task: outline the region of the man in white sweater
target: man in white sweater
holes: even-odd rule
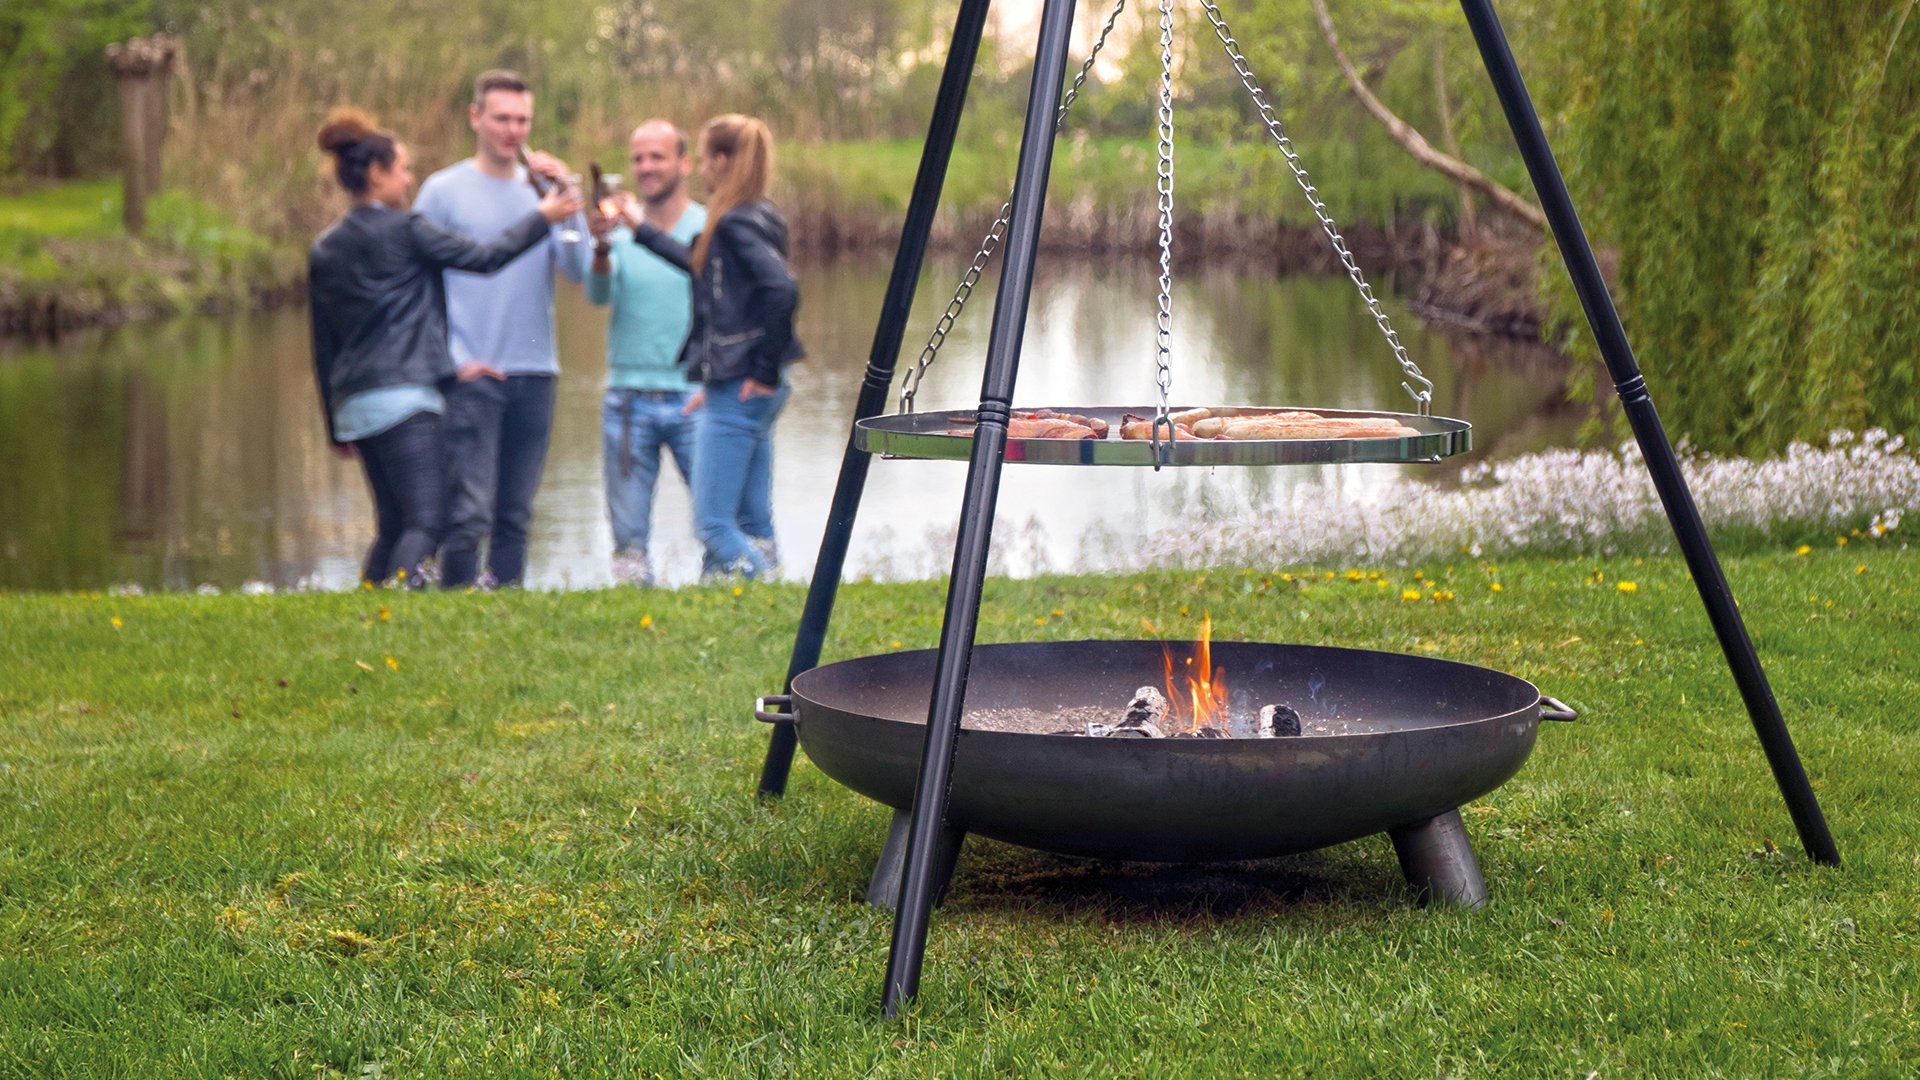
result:
[[[530,516],[549,444],[558,369],[553,320],[554,273],[581,282],[590,250],[583,219],[575,218],[491,277],[448,270],[445,275],[450,348],[460,376],[447,396],[446,433],[450,483],[447,536],[441,559],[442,584],[448,588],[518,584],[524,578]],[[539,203],[528,169],[553,184],[570,173],[565,164],[547,153],[524,153],[534,101],[525,81],[511,72],[489,71],[478,78],[468,118],[477,138],[475,156],[435,173],[423,184],[414,208],[432,222],[485,244]],[[479,549],[487,541],[486,576],[480,574]]]

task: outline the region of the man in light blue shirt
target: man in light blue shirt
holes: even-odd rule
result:
[[[592,304],[612,307],[607,346],[608,386],[603,403],[603,454],[606,495],[614,542],[613,575],[617,584],[653,585],[655,580],[648,552],[653,500],[662,463],[662,447],[671,451],[684,483],[692,476],[694,388],[677,362],[691,323],[691,282],[685,273],[633,241],[628,230],[596,216],[591,219],[597,239],[585,289]],[[686,134],[668,121],[654,118],[639,125],[630,136],[630,161],[635,189],[648,221],[688,245],[705,228],[706,209],[690,200],[685,183],[692,170]]]
[[[449,477],[448,530],[441,561],[442,584],[450,589],[480,584],[514,585],[523,579],[532,507],[548,448],[558,368],[553,325],[554,273],[582,281],[588,247],[584,221],[576,217],[490,278],[451,270],[445,273],[450,349],[460,377],[447,394],[446,433]],[[475,156],[435,173],[423,184],[414,208],[432,222],[485,244],[539,203],[528,169],[554,183],[569,172],[564,163],[544,153],[523,153],[532,115],[532,96],[523,80],[511,72],[489,71],[477,80],[469,117],[477,145]],[[487,539],[487,578],[479,577],[479,547]]]

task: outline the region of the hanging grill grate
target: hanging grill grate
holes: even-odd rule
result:
[[[1157,402],[1150,406],[1053,410],[1108,421],[1109,429],[1092,440],[1079,433],[1010,433],[1006,460],[1048,464],[1147,466],[1273,465],[1362,462],[1434,462],[1472,449],[1469,423],[1430,415],[1433,384],[1412,360],[1355,259],[1214,0],[1201,0],[1207,18],[1238,78],[1257,109],[1262,126],[1284,158],[1338,258],[1392,352],[1417,414],[1294,407],[1209,406],[1212,415],[1248,418],[1307,412],[1318,417],[1391,421],[1401,431],[1324,425],[1300,431],[1213,439],[1181,427],[1172,404],[1172,261],[1174,186],[1173,0],[1158,0],[1160,73],[1156,117],[1157,153],[1155,178],[1158,246],[1158,289],[1154,314]],[[965,460],[971,455],[973,412],[915,413],[916,397],[926,374],[1001,243],[1011,219],[1011,196],[1003,205],[914,366],[903,376],[898,415],[860,420],[855,439],[860,449],[896,458]],[[1127,2],[1116,1],[1054,115],[1052,134],[1056,139]],[[1120,437],[1122,421],[1145,422],[1140,438]]]

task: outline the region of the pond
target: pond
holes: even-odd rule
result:
[[[0,342],[0,589],[90,589],[130,583],[146,588],[351,587],[373,526],[359,465],[328,453],[313,386],[305,310],[286,309],[235,316],[201,316],[69,335],[55,343]],[[1177,403],[1289,404],[1409,410],[1391,352],[1345,278],[1269,277],[1227,270],[1187,275],[1175,287],[1174,396]],[[1446,465],[1168,471],[1022,467],[1006,469],[996,521],[995,571],[1016,574],[1100,568],[1159,528],[1203,527],[1210,514],[1276,499],[1304,480],[1359,495],[1400,474],[1446,479],[1461,461]],[[775,512],[786,577],[811,574],[889,269],[883,258],[799,264],[803,298],[799,329],[811,357],[794,370],[795,394],[776,430]],[[1015,405],[1147,404],[1155,399],[1154,268],[1145,262],[1042,259]],[[602,496],[599,404],[604,375],[605,314],[563,283],[557,308],[562,371],[552,447],[531,535],[529,587],[575,588],[607,585],[611,543]],[[1565,361],[1537,345],[1451,334],[1425,326],[1391,298],[1386,305],[1410,353],[1436,385],[1434,412],[1474,422],[1477,458],[1571,443],[1579,418],[1562,404]],[[949,565],[965,464],[879,460],[873,466],[848,561],[848,575],[891,579],[944,575]],[[943,348],[919,398],[923,407],[971,407],[978,399],[994,280],[985,280]],[[700,564],[685,486],[669,468],[656,509],[654,562],[667,582],[692,581]],[[913,362],[964,266],[936,259],[922,280],[902,365]]]

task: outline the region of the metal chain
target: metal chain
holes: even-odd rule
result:
[[[1004,203],[916,363],[903,379],[899,408],[900,413],[911,413],[919,385],[996,251],[1010,223],[1012,193]],[[1127,0],[1118,0],[1100,30],[1086,58],[1063,96],[1055,116],[1053,136],[1057,137],[1070,109],[1076,100],[1108,38],[1124,10]]]
[[[1357,288],[1378,327],[1383,333],[1405,377],[1402,387],[1416,401],[1420,415],[1429,415],[1434,384],[1424,376],[1409,356],[1320,198],[1281,123],[1256,80],[1214,0],[1200,0],[1236,72],[1257,108],[1267,130],[1284,156],[1348,275]]]
[[[1172,379],[1170,366],[1172,329],[1172,281],[1171,258],[1173,218],[1174,161],[1173,92],[1173,0],[1160,0],[1160,26],[1161,70],[1158,110],[1158,155],[1157,168],[1159,272],[1156,320],[1158,407],[1150,433],[1153,446],[1155,471],[1159,469],[1165,456],[1161,433],[1164,426],[1166,443],[1175,441],[1170,411]]]

